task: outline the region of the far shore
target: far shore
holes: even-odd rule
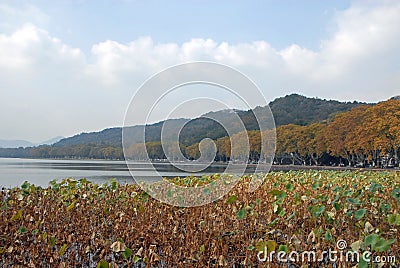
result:
[[[369,171],[400,171],[400,167],[385,168],[367,167],[340,166],[301,165],[271,165],[270,171],[286,171],[311,170],[348,170]],[[122,164],[121,162],[125,163],[125,159],[106,159],[98,158],[100,159],[88,158],[15,158],[1,157],[0,155],[0,159],[16,159],[33,160],[66,161],[96,161],[113,162],[117,163]],[[227,162],[214,162],[210,165],[216,167],[220,166],[221,167],[229,165]],[[152,160],[152,164],[169,164],[168,160],[163,160]],[[254,168],[259,164],[251,163],[246,165],[249,168]],[[134,160],[127,160],[136,163],[147,163],[146,161]],[[189,164],[195,165],[198,163],[194,162]]]

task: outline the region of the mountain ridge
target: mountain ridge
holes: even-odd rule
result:
[[[311,98],[295,93],[284,96],[277,98],[269,103],[270,108],[274,117],[276,126],[290,124],[305,125],[317,122],[328,120],[330,115],[347,111],[356,106],[368,103],[354,101],[352,102],[342,102],[335,100],[329,100],[317,98]],[[189,145],[198,142],[206,136],[215,139],[226,136],[226,132],[221,125],[207,117],[211,116],[219,119],[229,125],[231,119],[238,115],[243,122],[247,130],[258,130],[258,124],[253,111],[260,109],[266,109],[266,107],[257,106],[253,109],[247,110],[227,109],[216,111],[208,112],[197,118],[191,119],[170,119],[166,122],[174,122],[178,125],[186,123],[181,132],[180,138],[180,142],[185,145]],[[84,144],[107,144],[111,146],[121,146],[122,142],[122,127],[115,127],[113,128],[107,128],[97,132],[81,133],[61,140],[53,145],[57,147]],[[127,127],[138,133],[143,133],[143,128],[146,127],[146,142],[161,141],[161,129],[165,121],[161,121],[156,123],[147,125],[138,125]],[[140,137],[136,136],[133,140],[141,141]]]

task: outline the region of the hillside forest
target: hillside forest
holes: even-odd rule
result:
[[[269,105],[275,117],[276,127],[276,151],[273,164],[316,165],[333,165],[365,167],[379,167],[390,168],[399,166],[400,142],[400,99],[391,99],[377,104],[345,103],[308,98],[294,94],[276,100]],[[240,152],[240,148],[231,149],[236,146],[242,146],[241,140],[248,136],[250,145],[249,162],[256,163],[260,160],[262,135],[270,136],[272,130],[259,130],[255,125],[250,111],[237,111],[246,126],[246,132],[239,132],[230,137],[219,126],[200,118],[193,120],[193,125],[187,124],[186,134],[183,132],[178,144],[183,155],[189,159],[194,160],[200,158],[199,143],[203,138],[211,136],[216,146],[216,152],[215,161],[225,162],[239,160],[241,155],[231,155],[232,151]],[[121,128],[114,128],[95,133],[85,133],[59,142],[51,146],[47,145],[27,148],[0,148],[0,157],[64,158],[124,159],[121,143]],[[160,142],[159,129],[163,126],[161,122],[149,126],[150,139],[146,139],[146,149],[149,157],[154,160],[166,159]],[[125,150],[127,155],[131,155],[134,160],[146,159],[144,145],[134,144]],[[306,105],[309,109],[303,108],[301,114],[296,115],[295,109],[299,110],[299,105]],[[293,100],[297,105],[292,105]]]

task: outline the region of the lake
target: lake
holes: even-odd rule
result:
[[[115,178],[122,184],[135,182],[129,172],[125,161],[89,160],[67,160],[45,159],[0,158],[0,187],[10,187],[19,186],[25,181],[44,187],[48,186],[50,181],[54,179],[60,180],[65,178],[72,177],[76,179],[85,178],[91,181],[101,184]],[[153,164],[161,176],[165,177],[188,176],[193,174],[178,169],[166,162],[157,162]],[[346,170],[354,168],[349,167],[297,166],[289,166],[282,165],[271,167],[271,171],[286,171],[291,170],[314,169]],[[130,162],[129,166],[131,170],[135,170],[135,174],[141,179],[152,180],[150,167],[140,162]],[[214,163],[203,172],[196,173],[196,175],[223,173],[227,166],[226,164]],[[246,173],[253,173],[255,170],[255,165],[249,165],[246,169]],[[377,169],[365,169],[368,170],[379,170]]]
[[[119,183],[132,183],[134,181],[129,172],[125,161],[89,160],[66,160],[44,159],[30,159],[8,158],[0,158],[0,187],[10,187],[19,186],[25,181],[44,187],[48,186],[50,181],[54,179],[59,180],[65,178],[72,177],[76,179],[84,178],[97,183],[103,183],[115,177]],[[192,174],[183,172],[167,163],[156,163],[154,164],[161,176],[166,177],[185,176]],[[135,169],[135,174],[138,174],[141,178],[145,178],[150,172],[147,166],[139,162],[130,164],[130,168]],[[204,172],[198,174],[209,174],[220,173],[225,170],[226,165],[220,164],[214,164]]]

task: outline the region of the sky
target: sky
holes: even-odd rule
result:
[[[311,97],[352,101],[378,102],[400,94],[400,1],[344,1],[289,1],[242,1],[236,0],[224,1],[191,0],[185,1],[137,1],[133,0],[109,1],[70,0],[50,1],[5,0],[0,3],[0,139],[22,139],[37,143],[58,136],[69,136],[83,132],[98,131],[108,127],[121,126],[130,100],[138,89],[149,77],[173,65],[194,61],[211,61],[231,66],[251,78],[259,87],[267,101],[296,92]],[[178,98],[198,96],[198,92],[211,92],[229,101],[230,97],[215,92],[214,87],[190,87]],[[207,112],[208,105],[192,105],[191,109],[182,109],[175,117],[194,117]],[[158,109],[159,113],[152,117],[154,122],[163,119],[170,104],[166,99]]]

